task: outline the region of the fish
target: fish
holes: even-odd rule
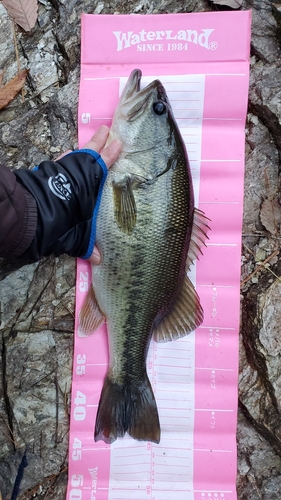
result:
[[[87,334],[92,333],[106,321],[109,347],[109,366],[102,390],[96,418],[94,438],[110,444],[127,433],[136,440],[159,443],[161,432],[157,406],[146,368],[146,359],[151,338],[158,342],[177,340],[194,330],[203,322],[203,311],[199,297],[186,272],[201,253],[207,237],[209,219],[201,211],[194,207],[194,196],[190,168],[186,149],[164,87],[157,78],[141,90],[140,86],[142,71],[137,69],[131,72],[114,113],[109,139],[119,138],[124,147],[119,158],[109,170],[103,189],[96,225],[96,242],[102,257],[100,265],[92,267],[92,283],[80,314],[80,330]]]

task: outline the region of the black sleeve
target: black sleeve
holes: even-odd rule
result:
[[[51,254],[59,255],[63,253],[87,259],[92,253],[95,241],[96,219],[102,192],[102,188],[106,178],[107,172],[106,166],[99,154],[94,151],[86,149],[73,152],[56,161],[43,161],[38,168],[32,171],[23,169],[15,172],[18,181],[36,200],[38,216],[38,221],[35,236],[31,244],[21,257],[23,260],[34,261]]]
[[[30,245],[35,235],[37,223],[37,207],[36,202],[32,195],[22,186],[17,183],[17,178],[11,170],[0,164],[0,257],[12,259],[22,254]]]

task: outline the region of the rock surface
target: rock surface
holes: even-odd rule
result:
[[[270,232],[261,209],[264,201],[280,205],[279,189],[281,141],[281,3],[265,0],[244,0],[241,8],[253,10],[251,77],[246,135],[246,161],[241,300],[242,308],[240,360],[237,488],[239,500],[278,500],[281,495],[281,387],[280,332],[281,316],[280,293],[281,289],[280,238],[280,223],[277,217]],[[20,461],[26,447],[29,465],[25,470],[20,499],[43,498],[63,500],[66,492],[70,389],[73,345],[73,326],[75,261],[65,256],[57,259],[49,258],[25,267],[3,261],[0,266],[0,319],[1,323],[0,368],[0,482],[3,498],[10,495]],[[77,147],[77,102],[79,78],[80,36],[80,12],[98,13],[157,13],[209,11],[217,7],[207,0],[113,0],[109,1],[77,0],[40,0],[37,24],[29,35],[17,29],[17,40],[21,67],[30,69],[23,103],[21,94],[5,109],[0,112],[0,161],[12,168],[29,167],[47,158],[55,158],[60,152]],[[5,69],[4,82],[9,80],[17,71],[11,22],[4,8],[0,3],[0,37],[1,69]],[[272,255],[265,266],[257,267]]]

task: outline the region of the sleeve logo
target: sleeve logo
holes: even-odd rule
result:
[[[59,173],[57,176],[53,176],[49,178],[48,183],[50,189],[54,195],[61,199],[65,201],[69,201],[71,198],[71,185],[68,180],[63,174]]]

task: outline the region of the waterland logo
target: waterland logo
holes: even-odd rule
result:
[[[129,32],[115,31],[112,33],[116,36],[117,46],[117,51],[121,51],[132,46],[137,46],[137,51],[141,44],[163,45],[166,40],[169,44],[177,42],[184,43],[187,49],[189,43],[200,46],[206,49],[211,50],[216,49],[218,45],[216,41],[210,41],[209,38],[214,29],[201,29],[200,32],[196,30],[183,30],[175,31],[171,30],[145,31],[144,29],[138,32],[128,31]]]

